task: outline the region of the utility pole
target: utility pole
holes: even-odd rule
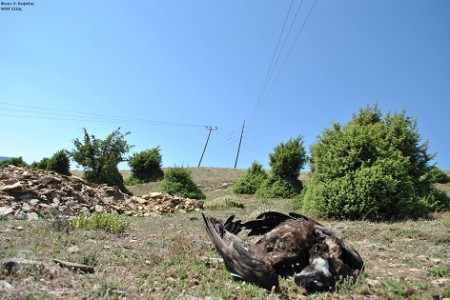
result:
[[[242,140],[245,124],[245,120],[244,120],[241,132],[238,148],[235,162],[234,166],[235,170],[238,162],[238,160],[240,151]]]
[[[218,128],[217,126],[211,127],[213,126],[206,126],[206,129],[209,130],[209,133],[203,150],[200,160],[198,164],[198,167],[200,167],[202,160],[208,144],[211,134],[212,130],[217,130]]]

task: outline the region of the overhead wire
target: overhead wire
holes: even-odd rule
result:
[[[274,143],[274,142],[270,140],[261,134],[256,131],[252,128],[246,128],[246,129],[244,132],[247,134],[245,135],[249,135],[254,138],[260,141],[266,145],[272,146]]]
[[[250,119],[249,125],[245,127],[245,131],[244,139],[252,143],[251,148],[255,146],[259,148],[257,153],[261,147],[264,148],[268,145],[273,145],[273,143],[266,138],[254,135],[249,139],[248,134],[252,135],[248,129],[250,129],[258,112],[263,106],[271,91],[281,72],[282,71],[308,20],[318,1],[319,0],[314,0],[314,2],[306,16],[292,43],[277,72],[275,74],[275,69],[282,56],[283,51],[296,21],[304,1],[302,0],[298,6],[294,17],[290,24],[289,28],[280,47],[280,43],[284,34],[293,5],[294,0],[292,0],[286,14],[280,34],[279,34],[275,49],[272,56],[267,72],[255,106]],[[265,146],[261,145],[261,140],[266,144]],[[254,138],[258,139],[260,142],[255,141]]]
[[[15,104],[0,102],[0,107],[0,112],[4,111],[15,112],[15,114],[10,114],[0,113],[2,116],[26,118],[55,120],[72,121],[94,122],[117,123],[158,126],[176,126],[199,127],[206,127],[206,125],[183,123],[136,118],[120,116],[115,116],[102,114],[67,110],[27,105]],[[2,106],[19,107],[15,108],[1,107]],[[26,114],[18,115],[17,112]]]
[[[292,6],[292,1],[288,11],[283,26],[282,30],[280,33],[274,53],[272,57],[270,66],[265,78],[263,86],[259,94],[257,102],[254,109],[251,117],[250,126],[252,125],[257,113],[261,108],[268,97],[273,87],[285,65],[294,47],[297,42],[300,35],[303,30],[306,23],[315,7],[318,0],[315,0],[308,13],[293,42],[274,78],[273,76],[275,68],[275,66],[281,58],[282,51],[278,51],[279,44],[282,34],[283,34],[288,17],[289,17]],[[288,33],[287,33],[282,45],[281,50],[283,50],[286,43],[288,39],[294,24],[296,20],[303,3],[303,0],[302,0],[299,5],[293,20],[292,21]],[[275,55],[278,52],[278,55],[275,61],[275,64],[273,63]],[[271,82],[269,87],[267,90],[270,80]]]
[[[283,43],[279,51],[279,55],[277,56],[275,61],[274,66],[277,65],[283,52],[284,48],[289,37],[293,27],[295,23],[303,3],[303,0],[302,0],[297,8],[295,15],[291,23],[288,31],[283,41]],[[266,88],[267,88],[267,84],[265,84],[263,89],[260,94],[259,97],[258,101],[261,107],[261,105],[262,95]],[[273,66],[270,72],[269,78],[272,78],[275,69]]]
[[[261,107],[263,105],[265,101],[268,97],[274,85],[285,65],[287,60],[289,57],[299,37],[302,32],[304,27],[310,16],[318,0],[315,0],[301,27],[296,36],[293,43],[281,65],[275,77],[272,82],[270,87],[262,101]]]
[[[276,46],[272,55],[271,61],[270,62],[269,67],[265,76],[265,77],[257,102],[250,123],[252,123],[253,119],[253,117],[258,109],[259,108],[260,100],[264,91],[266,88],[274,63],[277,52],[278,54],[278,49],[284,31],[291,11],[294,1],[295,0],[291,0],[291,2],[287,13],[280,33],[277,42]]]

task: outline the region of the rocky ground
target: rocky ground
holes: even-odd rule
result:
[[[54,216],[71,216],[83,213],[89,214],[93,212],[115,212],[131,216],[144,216],[154,213],[168,213],[178,211],[189,211],[203,208],[203,201],[191,199],[160,193],[150,193],[139,196],[130,196],[122,192],[116,187],[112,187],[102,184],[100,185],[89,183],[76,176],[67,176],[52,172],[47,172],[42,170],[8,166],[0,171],[0,218],[33,220],[42,217],[48,218]]]

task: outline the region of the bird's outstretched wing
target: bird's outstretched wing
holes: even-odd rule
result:
[[[263,260],[263,258],[258,255],[250,245],[243,241],[236,235],[228,231],[221,222],[216,219],[209,217],[209,218],[202,214],[206,226],[206,230],[220,255],[221,255],[230,271],[235,273],[241,278],[246,281],[254,283],[269,290],[270,290],[275,286],[277,289],[279,284],[277,275],[274,269]]]

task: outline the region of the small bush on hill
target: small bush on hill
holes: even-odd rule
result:
[[[342,127],[338,124],[334,124],[333,128],[325,130],[316,143],[311,146],[311,176],[302,194],[295,201],[296,207],[321,217],[334,218],[387,220],[424,217],[431,211],[450,207],[450,200],[445,194],[437,192],[433,187],[430,172],[434,171],[427,165],[433,156],[427,153],[427,143],[420,144],[420,137],[416,128],[416,122],[404,113],[389,114],[383,119],[378,107],[367,107],[354,116],[352,121]]]
[[[71,175],[70,172],[70,161],[68,152],[65,150],[60,150],[55,153],[51,158],[44,158],[39,162],[34,162],[30,165],[32,168],[36,168],[50,171],[54,171],[61,174],[66,175]]]
[[[159,187],[159,191],[166,192],[172,195],[177,195],[189,198],[196,199],[206,199],[206,196],[197,184],[193,180],[191,176],[191,172],[189,169],[182,167],[172,167],[165,171],[164,178]]]
[[[297,137],[299,138],[291,139],[286,143],[281,143],[277,146],[275,148],[273,153],[269,155],[269,164],[272,170],[268,178],[263,181],[256,193],[257,196],[264,198],[272,198],[276,197],[287,198],[291,198],[299,194],[302,189],[302,183],[298,178],[301,170],[306,162],[306,152],[304,147],[302,137]]]
[[[233,192],[239,194],[254,194],[261,185],[263,181],[267,179],[267,174],[263,168],[261,164],[255,161],[252,165],[247,171],[247,173],[238,180],[233,187]]]
[[[37,161],[32,162],[30,166],[33,168],[41,169],[43,170],[47,170],[48,163],[49,159],[48,157],[44,157],[46,158],[42,158],[39,162],[35,162]]]
[[[63,150],[60,150],[55,153],[47,162],[47,170],[52,171],[65,175],[71,175],[70,170],[70,160],[67,151]]]
[[[158,181],[164,178],[164,174],[161,168],[162,166],[162,156],[160,153],[160,147],[154,148],[139,152],[132,155],[129,160],[128,163],[131,168],[132,175],[127,179],[127,184],[132,184],[152,182]]]

